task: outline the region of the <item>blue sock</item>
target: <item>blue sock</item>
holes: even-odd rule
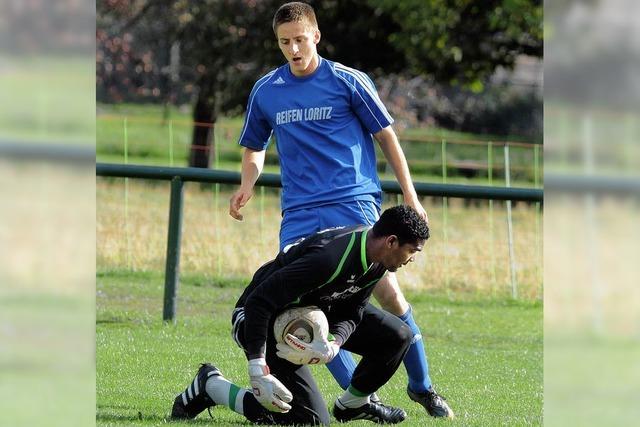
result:
[[[409,388],[413,391],[419,393],[427,391],[432,386],[429,372],[428,363],[423,344],[422,336],[419,328],[415,322],[412,315],[412,308],[410,307],[404,315],[398,317],[410,327],[413,333],[413,339],[408,351],[403,361],[409,378]]]
[[[349,387],[354,372],[356,367],[356,364],[352,354],[348,351],[341,349],[337,355],[328,363],[326,365],[333,376],[339,384],[342,389],[345,390]]]

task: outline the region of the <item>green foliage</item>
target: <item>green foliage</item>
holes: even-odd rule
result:
[[[512,67],[517,56],[523,54],[542,57],[542,2],[538,0],[491,0],[487,1],[457,0],[368,0],[369,4],[392,16],[402,30],[389,35],[390,44],[403,53],[413,73],[433,75],[438,81],[454,84],[465,83],[471,89],[477,92],[482,90],[482,80],[491,75],[497,66]]]
[[[542,6],[540,0],[493,0],[481,2],[466,0],[340,0],[309,1],[315,8],[323,38],[319,46],[320,53],[340,62],[378,74],[396,72],[433,76],[437,81],[455,84],[464,83],[477,92],[482,89],[482,80],[490,75],[497,66],[511,67],[519,53],[542,57]],[[161,91],[165,91],[167,70],[170,66],[169,49],[177,42],[180,47],[180,78],[210,92],[218,111],[235,111],[243,107],[250,87],[260,74],[284,62],[271,29],[272,16],[282,1],[206,0],[195,2],[174,1],[149,1],[138,7],[116,7],[109,2],[98,2],[98,30],[107,32],[112,37],[132,38],[132,48],[142,53],[148,49]],[[99,37],[100,52],[103,38]],[[134,54],[127,50],[125,57]]]
[[[204,279],[183,283],[179,290],[178,317],[175,325],[162,324],[162,277],[160,273],[121,272],[102,272],[97,278],[96,319],[96,421],[99,426],[159,425],[164,423],[174,398],[192,379],[199,363],[209,360],[219,367],[228,378],[247,387],[246,364],[243,354],[230,337],[230,312],[235,301],[242,291],[242,286],[222,287]],[[438,390],[445,395],[457,416],[452,425],[478,426],[501,425],[542,425],[542,304],[468,296],[452,298],[442,295],[410,293],[408,297],[414,308],[414,315],[425,336],[431,376]],[[384,401],[404,408],[409,416],[403,426],[424,426],[425,422],[433,422],[419,405],[410,402],[405,393],[406,373],[401,367],[394,377],[378,392]],[[212,421],[205,411],[194,421],[183,424],[232,425],[248,424],[242,417],[225,408],[214,408]],[[326,401],[330,403],[340,393],[340,389],[323,366],[312,368]],[[372,426],[369,421],[348,423],[354,426]]]
[[[204,0],[198,2],[171,0],[167,1],[148,1],[139,9],[118,8],[104,4],[98,8],[99,52],[109,59],[126,67],[128,63],[138,60],[148,66],[149,74],[135,69],[139,79],[137,84],[147,85],[156,91],[155,101],[170,100],[170,96],[184,96],[185,86],[195,85],[197,90],[191,89],[190,94],[196,94],[213,108],[216,116],[219,112],[238,111],[244,107],[250,88],[257,77],[268,69],[280,55],[269,24],[276,7],[276,1]],[[109,76],[117,72],[104,69],[99,57],[98,77],[107,82]],[[109,39],[131,40],[130,48],[122,52]],[[111,93],[98,91],[99,98],[114,99]],[[172,48],[177,48],[178,58],[171,59],[170,53]],[[123,99],[131,99],[128,94],[122,94]],[[117,82],[107,83],[117,87]],[[107,32],[104,37],[100,31]]]
[[[497,67],[511,68],[520,54],[542,57],[542,8],[540,0],[495,0],[480,2],[465,0],[340,0],[312,0],[323,37],[318,47],[320,54],[379,77],[393,73],[409,80],[422,79],[420,86],[429,93],[400,89],[400,95],[386,97],[385,102],[396,116],[408,115],[458,130],[505,135],[516,133],[535,140],[540,139],[538,114],[542,101],[530,94],[512,96],[501,90],[485,90],[485,84]],[[214,123],[223,115],[239,115],[246,105],[250,90],[257,78],[284,62],[271,28],[272,16],[283,1],[205,0],[194,2],[179,0],[98,2],[97,24],[97,99],[104,102],[151,102],[169,104],[194,104],[193,116],[196,122]],[[211,136],[208,131],[193,129],[192,144],[208,147]],[[450,91],[449,86],[464,87],[465,91]]]

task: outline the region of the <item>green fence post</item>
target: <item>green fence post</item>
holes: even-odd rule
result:
[[[127,262],[127,267],[130,271],[132,268],[131,243],[129,225],[129,216],[128,212],[129,208],[128,200],[129,196],[129,179],[128,177],[124,179],[124,192],[125,204],[124,208],[125,222],[125,235],[127,250],[126,256]],[[128,124],[127,117],[125,117],[123,122],[124,156],[124,164],[127,165],[128,163]]]
[[[215,232],[215,237],[216,247],[220,248],[220,217],[219,212],[220,190],[220,183],[216,182],[214,185],[214,210]],[[214,167],[215,170],[219,170],[219,137],[218,126],[214,126],[212,130],[213,132],[213,145]],[[216,274],[218,278],[222,277],[222,252],[218,249],[218,252],[216,260]]]
[[[490,243],[491,261],[492,283],[492,293],[496,295],[497,281],[496,267],[495,250],[494,216],[493,209],[493,201],[491,198],[488,202],[489,206],[489,223]],[[493,184],[493,144],[490,140],[487,147],[488,175],[488,183],[491,187]]]
[[[543,263],[542,254],[542,232],[541,221],[542,217],[541,212],[541,202],[535,202],[535,228],[536,238],[535,242],[536,246],[536,256],[537,264],[536,268],[538,273],[537,275],[538,281],[539,295],[542,295],[543,276],[541,267]],[[534,145],[534,165],[535,169],[534,176],[534,188],[540,188],[540,171],[539,158],[540,154],[539,145]]]
[[[173,144],[174,140],[173,135],[173,121],[169,119],[169,165],[172,166],[174,165]]]
[[[171,181],[171,190],[169,218],[165,280],[163,320],[175,322],[176,308],[176,296],[179,280],[180,243],[181,239],[182,214],[183,202],[183,182],[181,178],[176,176]]]
[[[445,279],[445,286],[448,293],[449,289],[448,258],[447,256],[448,246],[448,236],[447,232],[448,224],[448,198],[444,196],[442,200],[443,206],[443,224],[442,228],[443,230],[444,250],[443,255],[444,255],[443,259]],[[447,184],[447,152],[446,145],[447,143],[445,139],[442,139],[441,144],[442,168],[443,184]]]

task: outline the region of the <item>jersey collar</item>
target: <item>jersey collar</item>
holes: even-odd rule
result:
[[[371,229],[366,229],[362,231],[361,238],[361,260],[364,273],[365,272],[370,268],[367,264],[366,251],[366,239],[368,232]]]
[[[312,79],[317,76],[321,68],[324,64],[324,59],[318,54],[316,54],[318,58],[318,65],[315,71],[309,75],[301,77],[295,76],[291,71],[289,64],[285,64],[285,74],[286,78],[292,82],[301,82],[306,81]]]

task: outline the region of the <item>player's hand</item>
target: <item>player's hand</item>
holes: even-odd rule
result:
[[[234,219],[241,221],[243,220],[243,216],[240,212],[240,209],[245,206],[252,196],[254,192],[248,191],[241,188],[233,194],[230,200],[229,213]]]
[[[253,394],[260,404],[270,411],[275,412],[286,413],[292,408],[288,403],[292,401],[292,394],[277,378],[270,374],[269,368],[264,358],[250,359],[248,368]]]
[[[428,216],[419,199],[416,194],[416,196],[410,197],[404,197],[405,204],[406,204],[414,209],[418,214],[421,217],[428,223],[429,221]]]
[[[285,343],[278,343],[276,346],[278,350],[276,354],[280,357],[292,363],[301,365],[310,364],[325,364],[332,360],[338,354],[340,347],[334,340],[330,341],[326,339],[315,340],[309,344],[288,333],[285,338]]]

